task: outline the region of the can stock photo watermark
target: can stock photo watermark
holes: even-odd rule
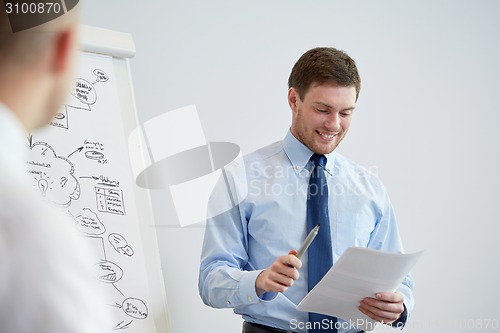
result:
[[[3,0],[3,9],[8,16],[12,32],[14,33],[30,29],[53,20],[65,14],[73,9],[79,2],[79,0],[60,0],[56,1],[52,0],[47,1],[33,0],[30,1],[26,0],[15,1],[17,0]]]

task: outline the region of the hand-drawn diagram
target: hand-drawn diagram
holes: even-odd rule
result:
[[[104,154],[101,153],[96,151],[90,151],[85,153],[85,156],[90,159],[100,161],[104,159]]]
[[[75,100],[70,102],[72,103],[65,106],[88,111],[92,111],[91,110],[90,106],[95,104],[97,100],[97,95],[93,84],[84,79],[79,78],[72,81],[72,88],[71,95]]]
[[[28,172],[33,175],[33,185],[45,199],[57,206],[67,208],[76,200],[80,199],[80,183],[75,176],[75,165],[68,159],[85,150],[83,155],[89,161],[96,160],[88,157],[88,152],[104,151],[104,147],[101,143],[85,140],[83,145],[70,153],[67,158],[58,155],[52,146],[44,142],[37,142],[31,145],[32,158],[28,162]],[[125,275],[122,269],[118,264],[107,260],[104,243],[102,235],[106,233],[106,227],[97,214],[91,208],[85,207],[79,214],[73,217],[77,230],[89,238],[98,239],[102,249],[100,249],[102,260],[93,266],[93,271],[98,279],[104,283],[111,284],[119,293],[123,299],[112,305],[133,319],[122,320],[113,329],[124,329],[130,327],[134,319],[143,319],[147,317],[148,311],[146,304],[140,299],[128,297],[115,285]],[[120,181],[111,179],[106,176],[81,176],[80,179],[90,179],[94,185],[96,200],[96,207],[98,212],[120,215],[125,215],[125,210],[123,198],[123,191],[119,189]],[[107,238],[109,242],[117,253],[130,257],[134,255],[134,251],[123,236],[117,233],[110,233]],[[28,139],[32,141],[32,136]],[[99,152],[104,156],[104,152]]]
[[[32,152],[32,160],[28,162],[28,172],[34,175],[34,185],[49,202],[61,207],[68,207],[72,200],[77,200],[80,196],[80,186],[78,181],[74,176],[74,166],[67,158],[57,155],[55,151],[49,144],[42,142],[37,142],[30,147]]]
[[[101,222],[96,213],[94,213],[90,208],[84,208],[83,214],[77,216],[73,219],[77,222],[77,229],[82,233],[89,235],[101,235],[105,233],[106,229],[103,223]]]
[[[69,130],[69,114],[72,109],[88,111],[91,111],[91,105],[94,105],[97,101],[97,95],[95,85],[100,82],[107,82],[109,79],[108,75],[103,71],[99,69],[95,69],[94,74],[96,77],[93,83],[90,82],[82,78],[74,78],[71,84],[71,95],[69,99],[66,103],[64,109],[56,114],[54,118],[50,123],[51,125]]]
[[[33,187],[44,199],[62,209],[73,220],[74,225],[97,256],[91,271],[100,282],[101,286],[110,297],[110,309],[115,318],[114,330],[129,329],[134,330],[134,321],[140,320],[144,323],[148,316],[148,308],[143,297],[134,297],[145,284],[145,271],[138,275],[137,263],[141,263],[140,241],[137,237],[137,226],[129,223],[124,200],[129,192],[132,179],[128,183],[121,180],[128,175],[123,166],[128,162],[128,156],[121,151],[121,155],[117,154],[116,135],[109,128],[109,123],[115,119],[116,115],[102,113],[103,108],[98,100],[99,84],[110,81],[111,71],[97,68],[90,71],[93,79],[77,78],[72,81],[71,96],[66,104],[54,118],[49,129],[38,137],[36,133],[28,138],[31,155],[27,163],[29,172],[32,176]],[[102,98],[108,107],[105,111],[119,112],[118,100],[106,101],[107,96],[103,94]],[[76,121],[70,129],[68,115],[82,110],[87,111],[74,114]],[[138,219],[132,214],[137,214],[134,207],[130,219],[134,222]],[[109,91],[109,85],[103,85],[104,90]],[[133,255],[139,250],[139,255]]]
[[[93,266],[96,277],[103,282],[110,283],[115,283],[119,281],[123,276],[123,270],[117,265],[110,261],[105,260],[98,263]]]
[[[113,233],[108,236],[108,239],[110,243],[117,252],[128,256],[132,256],[134,254],[134,250],[128,244],[125,238],[119,234],[115,233]]]
[[[122,308],[125,313],[134,318],[139,319],[144,319],[146,318],[148,314],[148,310],[146,305],[142,300],[135,298],[127,298],[122,304]]]
[[[114,308],[121,309],[124,314],[133,318],[133,319],[123,319],[115,325],[114,329],[121,329],[128,328],[134,319],[143,319],[147,318],[148,310],[146,305],[141,299],[135,298],[127,298],[123,292],[117,287],[116,283],[120,281],[124,274],[123,269],[117,264],[107,259],[103,238],[98,236],[105,234],[106,230],[105,226],[100,220],[97,214],[88,208],[84,208],[82,213],[74,218],[77,228],[81,233],[86,235],[90,241],[94,244],[96,250],[102,259],[92,267],[92,271],[96,278],[103,283],[111,285],[119,294],[123,300],[120,299],[112,305]],[[117,233],[110,233],[108,237],[108,241],[118,253],[128,256],[133,256],[134,251],[123,236]]]
[[[108,162],[104,153],[105,149],[104,145],[100,142],[96,141],[85,140],[83,148],[85,148],[86,149],[85,156],[87,159],[94,160],[101,164],[105,164]]]
[[[134,319],[145,319],[148,315],[148,309],[144,301],[138,298],[126,297],[124,293],[119,289],[116,283],[120,281],[124,275],[122,268],[114,262],[107,260],[104,248],[103,246],[103,255],[104,259],[97,263],[92,267],[94,275],[103,283],[108,284],[114,288],[118,292],[119,299],[112,306],[117,309],[121,309],[124,314],[129,317],[122,317],[118,323],[114,327],[115,330],[128,328],[132,324]],[[133,250],[127,243],[124,237],[115,233],[113,233],[108,236],[109,241],[117,252],[130,257],[134,254]]]
[[[98,211],[105,212],[121,215],[125,215],[122,191],[114,189],[107,189],[103,187],[97,186],[95,187],[97,202]]]
[[[108,75],[103,71],[99,69],[95,69],[94,72],[95,76],[96,74],[96,80],[92,83],[95,84],[99,82],[107,82],[109,79]]]

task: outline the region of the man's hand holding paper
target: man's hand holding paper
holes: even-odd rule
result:
[[[374,320],[383,323],[390,324],[399,319],[405,308],[403,303],[404,301],[404,297],[401,293],[395,292],[380,292],[375,295],[375,298],[369,297],[364,298],[360,303],[359,307],[358,307],[361,312]]]

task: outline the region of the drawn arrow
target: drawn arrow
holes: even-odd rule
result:
[[[70,156],[77,152],[81,152],[82,151],[84,147],[83,146],[76,149],[76,150],[69,154],[67,158],[68,158],[72,157]]]
[[[81,176],[78,178],[83,179],[91,179],[98,180],[101,178],[94,176]]]

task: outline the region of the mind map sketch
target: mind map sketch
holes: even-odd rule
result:
[[[100,281],[100,285],[112,299],[109,307],[115,319],[114,329],[141,332],[154,330],[152,319],[148,317],[149,293],[142,246],[133,194],[133,181],[128,161],[127,150],[116,89],[111,58],[82,53],[78,75],[72,82],[70,97],[46,129],[30,134],[28,143],[31,153],[27,164],[33,187],[44,199],[57,207],[69,216],[75,227],[99,258],[90,269],[95,277]]]
[[[58,112],[50,123],[50,125],[66,129],[69,129],[69,120],[70,114],[76,110],[80,110],[91,111],[91,106],[97,102],[97,93],[95,85],[96,85],[100,82],[106,82],[109,80],[109,76],[104,71],[96,68],[93,72],[95,76],[92,83],[83,78],[76,78],[71,81],[71,91],[70,96],[66,102],[63,109]]]

